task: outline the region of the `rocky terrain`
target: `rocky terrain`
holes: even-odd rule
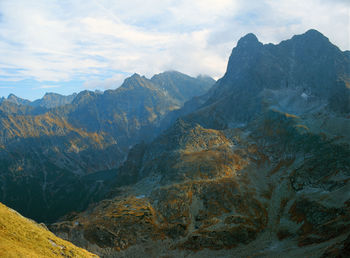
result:
[[[109,191],[111,183],[116,176],[116,168],[124,161],[131,146],[143,140],[150,140],[160,132],[160,121],[170,111],[181,108],[184,102],[197,95],[204,93],[215,81],[208,77],[201,77],[195,78],[173,71],[157,75],[150,79],[136,74],[125,80],[122,86],[114,90],[108,90],[102,93],[84,91],[79,94],[65,97],[53,94],[46,94],[42,99],[32,102],[21,99],[11,94],[7,99],[1,101],[0,108],[0,201],[29,217],[38,221],[51,222],[70,211],[84,209],[89,203],[98,201]]]
[[[50,226],[51,230],[63,238],[102,256],[111,257],[270,257],[347,257],[350,253],[350,148],[349,144],[350,118],[350,59],[348,54],[340,50],[318,31],[311,30],[275,45],[260,43],[254,34],[249,34],[239,40],[231,55],[225,75],[204,95],[191,99],[180,109],[165,116],[165,124],[172,124],[169,128],[151,142],[141,142],[131,149],[126,160],[118,169],[117,176],[106,199],[89,207],[85,212],[70,214]]]

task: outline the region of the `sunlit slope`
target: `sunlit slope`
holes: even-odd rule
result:
[[[83,249],[77,247],[71,243],[57,237],[43,226],[23,217],[13,210],[0,203],[0,257],[98,257],[90,253]]]

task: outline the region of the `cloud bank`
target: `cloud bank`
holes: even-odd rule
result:
[[[252,1],[234,0],[194,0],[190,1],[156,0],[143,1],[137,0],[122,1],[102,0],[80,0],[72,1],[50,0],[1,0],[0,6],[0,84],[2,93],[7,85],[16,86],[26,79],[46,85],[66,85],[73,81],[87,88],[116,88],[125,77],[135,72],[148,76],[167,70],[177,70],[191,75],[206,74],[219,79],[225,71],[228,57],[237,40],[246,33],[254,32],[263,43],[276,43],[293,35],[302,33],[311,28],[319,30],[343,50],[350,49],[350,1],[312,0],[307,1],[289,0],[258,0]]]

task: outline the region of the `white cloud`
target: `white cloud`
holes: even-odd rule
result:
[[[126,74],[116,74],[111,77],[106,79],[101,80],[99,79],[94,79],[86,81],[83,86],[88,89],[99,89],[104,90],[114,88],[116,88],[121,85],[124,80],[127,76]]]
[[[312,28],[318,29],[343,50],[350,49],[349,1],[313,0],[308,1],[290,0],[275,1],[271,0],[252,1],[236,0],[195,0],[191,1],[179,0],[141,0],[118,1],[106,0],[47,1],[43,0],[0,0],[0,81],[13,81],[31,78],[40,81],[67,81],[79,79],[85,81],[84,86],[88,88],[103,88],[116,87],[127,74],[138,73],[148,76],[167,70],[174,69],[192,75],[207,74],[217,78],[223,75],[229,55],[235,43],[240,37],[249,32],[255,33],[263,43],[271,42],[275,43]],[[17,72],[7,72],[8,67]]]
[[[40,85],[40,86],[32,88],[33,89],[45,89],[58,88],[61,86],[57,85]]]

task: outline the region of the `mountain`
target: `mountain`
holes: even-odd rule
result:
[[[175,71],[169,71],[159,74],[155,75],[151,78],[151,82],[155,84],[159,85],[159,87],[166,91],[169,96],[176,102],[181,106],[188,100],[196,96],[204,94],[215,82],[211,77],[205,76],[199,76],[195,78],[190,77]],[[189,84],[192,87],[188,87]]]
[[[2,101],[8,101],[14,103],[18,105],[29,105],[30,101],[25,99],[20,98],[16,96],[13,94],[9,94],[9,95],[6,100],[4,97]]]
[[[3,257],[97,257],[97,256],[82,249],[68,242],[57,237],[47,229],[45,225],[35,223],[35,222],[23,217],[15,211],[6,207],[0,203],[0,256]]]
[[[74,107],[68,116],[70,122],[77,127],[87,128],[88,131],[102,131],[111,134],[120,144],[126,147],[128,152],[129,147],[145,139],[151,139],[156,136],[160,131],[155,128],[170,111],[180,109],[185,101],[204,93],[216,82],[212,78],[202,77],[194,78],[181,73],[172,71],[173,72],[166,72],[153,76],[150,80],[144,77],[136,74],[127,79],[120,87],[115,90],[108,90],[101,94],[96,94],[89,92],[81,92],[73,102]]]
[[[35,106],[39,106],[47,108],[53,108],[66,105],[71,103],[77,95],[76,93],[66,96],[55,93],[46,93],[43,98],[36,100],[30,103],[30,105]]]
[[[109,198],[89,207],[86,211],[65,218],[49,226],[56,234],[100,255],[194,257],[345,257],[349,255],[350,223],[350,147],[349,143],[350,119],[350,58],[318,31],[311,30],[275,45],[260,43],[254,34],[248,34],[239,40],[230,57],[225,75],[205,94],[193,98],[175,113],[169,113],[168,121],[180,116],[169,128],[152,141],[138,144],[131,149],[126,160],[119,169],[114,185],[109,194]],[[76,220],[82,227],[74,226]]]
[[[233,49],[228,63],[227,72],[208,93],[209,98],[201,109],[197,110],[197,117],[209,126],[219,128],[228,127],[231,122],[243,124],[260,114],[263,109],[263,104],[267,98],[266,94],[277,94],[288,91],[288,96],[291,100],[293,95],[299,100],[304,98],[299,98],[302,94],[311,101],[315,98],[323,103],[313,103],[318,107],[327,104],[327,108],[342,113],[350,112],[348,86],[350,81],[349,74],[350,65],[348,56],[337,47],[329,42],[327,38],[317,31],[309,30],[305,34],[295,36],[290,40],[284,41],[277,45],[269,44],[263,46],[252,33],[247,35],[238,41],[237,47]],[[303,110],[297,111],[299,102],[294,102],[293,110],[285,110],[299,114]]]
[[[36,101],[31,101],[24,99],[18,97],[13,94],[11,94],[6,98],[4,98],[4,97],[0,99],[0,104],[3,102],[9,102],[13,103],[17,105],[21,105],[37,107],[43,107],[48,109],[57,107],[65,105],[71,103],[76,96],[77,94],[75,93],[71,95],[66,96],[55,93],[46,93],[43,98],[35,100]]]
[[[144,140],[149,141],[161,131],[156,126],[169,111],[181,108],[184,101],[188,100],[196,94],[202,94],[215,82],[211,79],[204,77],[195,78],[176,72],[166,72],[158,75],[159,79],[155,82],[142,76],[136,74],[126,79],[122,86],[114,90],[108,90],[102,93],[98,92],[84,91],[78,94],[65,97],[54,94],[46,94],[41,100],[35,101],[28,105],[20,105],[4,100],[0,105],[0,201],[13,208],[25,215],[38,221],[51,222],[73,210],[83,210],[89,203],[98,201],[108,192],[116,175],[116,168],[124,161],[131,146]],[[70,96],[70,103],[64,105]],[[196,89],[197,93],[191,90],[192,86]]]

